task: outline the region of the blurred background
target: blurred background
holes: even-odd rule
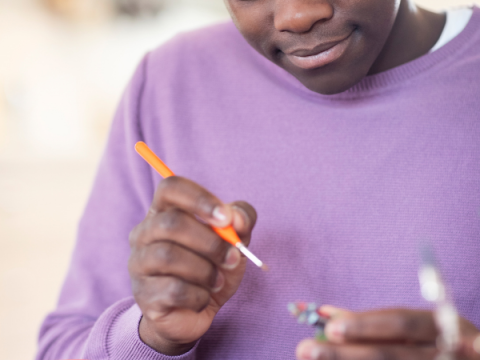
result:
[[[229,19],[222,0],[0,0],[0,359],[17,360],[32,359],[35,353],[38,329],[43,318],[54,307],[69,261],[75,238],[76,226],[87,198],[115,108],[123,90],[143,55],[179,32],[193,29]],[[471,4],[471,1],[453,0],[417,0],[419,4],[438,11],[451,7]]]

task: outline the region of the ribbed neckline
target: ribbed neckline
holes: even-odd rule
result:
[[[464,30],[455,38],[441,48],[434,52],[426,54],[412,61],[389,70],[373,75],[367,76],[358,83],[346,91],[338,94],[330,95],[325,95],[319,94],[308,89],[298,80],[294,76],[262,56],[255,52],[256,56],[263,67],[282,83],[301,95],[309,97],[313,100],[322,101],[349,100],[365,97],[374,96],[392,88],[400,86],[407,81],[426,72],[431,69],[455,56],[461,55],[462,49],[468,49],[468,45],[477,40],[480,24],[480,8],[473,6],[473,14],[470,21]]]

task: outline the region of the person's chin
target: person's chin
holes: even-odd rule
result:
[[[346,91],[358,83],[367,76],[369,68],[368,63],[359,61],[350,62],[349,59],[341,59],[344,61],[335,62],[319,68],[307,70],[294,67],[288,64],[290,66],[284,66],[285,70],[286,70],[295,77],[308,89],[314,92],[324,95],[332,95],[344,92]]]
[[[324,95],[332,95],[345,92],[359,82],[364,76],[357,74],[350,74],[345,71],[319,71],[316,69],[318,71],[312,70],[307,73],[303,72],[301,74],[293,73],[294,76],[308,89],[314,92]]]
[[[364,46],[360,46],[359,42],[356,38],[350,37],[345,42],[348,46],[343,51],[339,51],[336,57],[332,55],[332,60],[323,65],[320,61],[320,66],[308,68],[301,63],[297,64],[286,56],[280,59],[281,65],[284,69],[295,77],[308,89],[314,92],[324,95],[332,95],[344,92],[351,88],[367,76],[375,58],[372,52],[367,52]]]

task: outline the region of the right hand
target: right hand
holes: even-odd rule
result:
[[[220,227],[232,225],[245,245],[249,244],[252,231],[256,221],[256,212],[252,206],[244,202],[225,204],[198,184],[181,177],[171,177],[162,181],[157,188],[149,211],[145,218],[130,234],[131,255],[129,261],[129,269],[134,297],[143,314],[139,329],[141,339],[152,348],[166,355],[179,355],[188,351],[194,344],[209,328],[215,316],[220,309],[236,292],[243,278],[247,261],[238,250],[219,237],[209,225]]]

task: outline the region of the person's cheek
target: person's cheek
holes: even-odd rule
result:
[[[256,50],[264,55],[268,55],[269,41],[270,35],[273,30],[272,17],[273,19],[273,2],[269,0],[245,2],[242,5],[242,2],[237,0],[226,0],[225,2],[235,25],[247,42]]]

